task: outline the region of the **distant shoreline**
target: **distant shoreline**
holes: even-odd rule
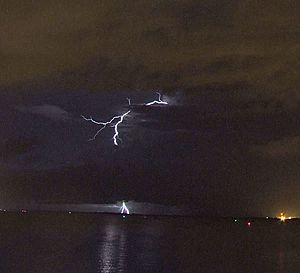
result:
[[[107,205],[86,204],[82,205],[78,204],[68,204],[57,205],[43,204],[38,206],[34,205],[26,206],[3,208],[3,206],[0,210],[0,215],[10,214],[21,215],[43,215],[50,214],[68,215],[72,214],[81,215],[106,215],[127,217],[160,218],[191,218],[210,221],[217,220],[245,221],[251,221],[280,222],[280,219],[276,217],[267,217],[245,216],[240,216],[236,217],[232,216],[210,216],[192,213],[181,214],[169,213],[138,213],[134,212],[129,214],[122,214],[117,211],[113,211],[103,210],[103,206]],[[295,222],[300,220],[298,217],[295,217],[291,219],[286,219],[285,223],[286,222]],[[114,209],[118,209],[118,207],[114,207]],[[99,208],[102,207],[102,210]]]

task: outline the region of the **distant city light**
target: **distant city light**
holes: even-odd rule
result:
[[[249,228],[251,226],[251,222],[249,220],[247,224],[248,226]]]
[[[286,218],[283,212],[281,212],[280,215],[279,219],[281,220],[279,221],[285,222]]]
[[[278,219],[282,222],[285,222],[286,220],[290,220],[297,217],[293,216],[286,216],[284,212],[281,212],[279,216],[276,218]]]

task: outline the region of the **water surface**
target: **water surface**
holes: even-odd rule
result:
[[[295,273],[300,272],[300,225],[296,222],[285,223],[263,220],[254,220],[249,228],[246,221],[239,220],[236,224],[232,219],[202,219],[184,218],[128,216],[124,218],[120,215],[72,214],[56,214],[27,213],[29,214],[2,214],[0,220],[0,273],[8,272],[23,273],[31,272],[38,273],[55,273],[59,272],[68,273],[111,273],[115,272],[124,273],[186,273],[209,272],[214,273],[223,272],[284,273],[291,272]]]

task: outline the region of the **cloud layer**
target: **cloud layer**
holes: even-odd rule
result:
[[[14,108],[24,113],[28,113],[40,115],[46,118],[48,118],[57,121],[65,121],[69,119],[70,119],[70,114],[66,111],[59,107],[54,105],[40,105],[38,106],[32,106],[28,107],[24,106],[15,106]]]
[[[233,87],[240,86],[268,96],[279,98],[290,103],[299,98],[299,82],[298,77],[300,70],[298,58],[300,54],[299,39],[300,26],[297,14],[299,2],[295,0],[263,2],[243,0],[219,1],[142,1],[121,3],[117,1],[85,2],[77,0],[73,1],[61,1],[21,3],[8,2],[1,7],[0,26],[1,38],[0,53],[2,61],[0,67],[0,82],[2,86],[45,81],[59,83],[66,87],[76,88],[83,86],[96,90],[106,88],[110,89],[121,88],[142,89],[154,87],[192,89],[205,86],[229,85]]]

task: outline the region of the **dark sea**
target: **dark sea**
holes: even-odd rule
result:
[[[219,273],[223,272],[234,273],[277,273],[300,273],[300,224],[297,220],[283,223],[272,220],[252,220],[249,227],[246,219],[235,222],[233,219],[212,219],[185,217],[146,217],[129,215],[124,218],[120,215],[49,213],[1,213],[0,218],[0,273],[97,273],[157,273]]]

